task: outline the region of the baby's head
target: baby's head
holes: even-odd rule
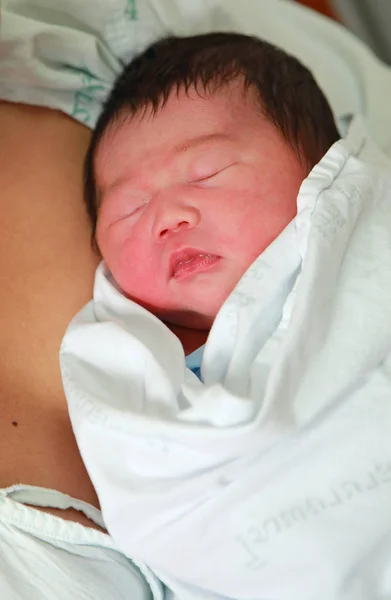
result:
[[[310,72],[294,58],[265,42],[244,35],[217,33],[185,38],[169,38],[154,44],[128,65],[118,79],[100,117],[87,155],[85,173],[85,195],[99,248],[115,280],[124,293],[168,323],[202,329],[209,329],[220,307],[251,263],[280,233],[295,216],[298,191],[303,180],[328,149],[339,137],[329,105]]]

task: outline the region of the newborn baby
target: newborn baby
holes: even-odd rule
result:
[[[86,198],[103,261],[97,272],[93,301],[75,317],[64,338],[61,353],[63,379],[76,439],[100,500],[106,526],[120,548],[132,558],[147,564],[180,599],[367,600],[391,595],[391,438],[391,356],[391,213],[389,173],[357,160],[370,145],[360,120],[353,121],[346,140],[340,140],[329,105],[311,74],[294,58],[260,40],[236,34],[211,34],[189,38],[170,38],[154,44],[123,70],[97,124],[86,161]],[[206,342],[199,378],[186,367],[185,355]]]

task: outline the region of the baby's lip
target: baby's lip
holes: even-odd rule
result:
[[[180,266],[191,261],[196,257],[201,256],[217,256],[212,254],[201,249],[191,248],[185,248],[171,254],[170,261],[170,278],[174,278]]]

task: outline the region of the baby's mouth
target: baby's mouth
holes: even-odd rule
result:
[[[171,256],[170,265],[171,263],[171,277],[177,280],[181,280],[190,275],[207,269],[219,261],[221,257],[219,256],[204,252],[203,251],[189,248],[175,253]]]

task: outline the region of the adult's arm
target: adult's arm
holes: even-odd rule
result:
[[[16,104],[0,103],[0,401],[2,416],[0,423],[0,488],[19,482],[55,488],[85,500],[97,502],[78,453],[69,422],[59,369],[58,352],[63,333],[70,319],[91,296],[94,272],[99,259],[90,247],[90,227],[83,205],[81,180],[83,159],[90,135],[89,129],[58,111]]]

